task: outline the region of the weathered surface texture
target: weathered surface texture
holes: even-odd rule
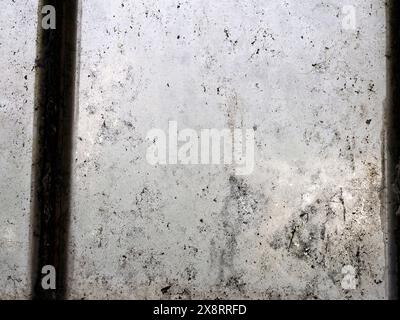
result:
[[[0,13],[0,57],[1,65],[0,90],[0,229],[0,299],[27,298],[30,293],[29,256],[30,190],[31,154],[33,114],[34,86],[34,65],[36,49],[36,32],[37,0],[19,0],[17,1],[2,1]]]
[[[385,6],[382,0],[351,0],[356,12],[356,30],[344,30],[342,7],[350,1],[233,1],[190,0],[186,1],[133,1],[83,0],[83,11],[80,92],[80,112],[76,144],[70,272],[70,298],[243,298],[354,299],[385,298],[385,271],[384,238],[381,219],[381,138],[383,107],[385,95]],[[146,134],[152,127],[167,130],[169,120],[178,121],[178,128],[254,128],[256,136],[255,171],[249,176],[235,176],[231,166],[183,165],[150,166],[146,161]],[[344,290],[342,268],[347,265],[354,267],[357,284],[355,290]]]
[[[383,105],[386,91],[385,50],[385,5],[383,0],[325,1],[270,0],[224,1],[194,0],[183,1],[83,0],[80,84],[74,168],[69,270],[69,298],[182,298],[359,299],[385,299],[385,217],[381,210]],[[2,69],[0,85],[0,299],[29,298],[29,211],[37,0],[2,1],[0,16],[0,58]],[[256,141],[254,173],[244,176],[236,176],[233,165],[151,165],[146,161],[147,134],[153,127],[167,131],[169,121],[177,121],[178,129],[239,128],[254,129]],[[349,29],[348,10],[341,11],[346,4],[355,8],[355,29]],[[355,271],[350,289],[343,271]]]

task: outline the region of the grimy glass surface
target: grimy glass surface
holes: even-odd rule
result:
[[[68,298],[277,298],[385,299],[385,215],[382,209],[382,146],[383,112],[386,93],[385,47],[386,33],[385,0],[237,1],[231,0],[145,1],[83,0],[79,102],[73,172],[73,193],[68,283]],[[175,134],[190,135],[192,143],[205,129],[250,130],[254,135],[254,169],[240,176],[237,163],[208,164],[200,158],[206,150],[199,148],[197,157],[181,151],[176,159],[174,145],[179,149],[189,140],[177,141]],[[4,145],[13,143],[2,138],[1,199],[14,197],[13,190],[22,186],[14,177],[25,181],[28,172],[16,169],[3,153],[29,159],[28,147],[10,146],[4,151]],[[20,220],[24,213],[26,194],[18,200],[6,200],[14,225],[2,224],[1,243],[7,242],[11,254],[1,254],[9,270],[13,270],[16,256],[12,254],[20,245],[13,242],[13,230],[24,230]],[[163,132],[168,143],[166,163],[153,164],[147,153],[164,138],[147,139],[148,133]],[[19,116],[11,114],[3,134],[20,136]],[[18,86],[2,79],[0,85],[11,93]],[[17,61],[31,61],[24,50]],[[7,116],[2,103],[0,111],[2,125]],[[14,80],[23,83],[23,74],[12,74]],[[1,20],[7,22],[9,18],[2,11]],[[2,30],[1,42],[7,41]],[[3,278],[8,287],[13,283]]]
[[[32,134],[35,73],[34,69],[36,49],[36,32],[38,0],[19,0],[17,1],[1,1],[0,20],[0,62],[1,66],[0,89],[0,299],[28,298],[30,294],[29,254],[30,218],[30,203],[32,152]]]
[[[204,298],[329,299],[387,299],[386,221],[387,217],[384,188],[384,112],[386,100],[386,9],[384,0],[323,1],[237,0],[138,1],[81,0],[81,19],[79,85],[73,156],[72,201],[67,278],[68,298],[150,299]],[[0,90],[0,299],[31,298],[31,183],[36,41],[39,4],[37,0],[4,1],[0,13],[0,58],[2,69]]]

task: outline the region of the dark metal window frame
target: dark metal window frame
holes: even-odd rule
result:
[[[75,113],[75,95],[77,79],[77,44],[79,5],[79,0],[43,0],[39,2],[38,17],[38,44],[36,64],[34,144],[33,149],[32,208],[32,224],[33,228],[31,265],[32,285],[32,298],[37,299],[64,299],[66,292],[66,283],[68,247],[68,233],[70,214],[70,204],[71,172],[73,140],[73,129]],[[43,290],[41,283],[41,270],[44,265],[53,265],[56,270],[56,290]],[[53,5],[56,11],[56,28],[43,30],[40,22],[42,17],[41,8],[46,5]]]

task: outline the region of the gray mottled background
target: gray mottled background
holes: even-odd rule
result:
[[[380,198],[382,189],[382,148],[383,112],[386,89],[385,45],[385,4],[383,0],[236,1],[232,0],[136,1],[82,0],[82,22],[79,103],[75,144],[68,298],[163,298],[380,299],[385,299],[385,216]],[[0,11],[0,58],[2,62],[0,121],[1,174],[0,179],[0,298],[25,297],[28,289],[27,270],[32,98],[36,1],[7,1],[6,11]],[[256,137],[255,170],[250,176],[236,176],[230,165],[151,165],[146,162],[147,132],[153,128],[167,129],[169,121],[177,121],[179,129],[228,128],[254,128]],[[342,25],[344,5],[353,5],[356,11],[356,30],[345,30]],[[356,273],[356,289],[346,291],[342,285],[344,266],[352,266]]]
[[[0,298],[4,299],[25,298],[29,297],[30,291],[29,260],[30,187],[32,156],[32,135],[34,91],[35,74],[34,69],[36,49],[36,33],[38,0],[24,0],[8,1],[2,0],[1,4],[0,17],[0,128]]]

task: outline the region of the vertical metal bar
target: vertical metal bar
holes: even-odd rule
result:
[[[386,116],[386,176],[387,198],[387,229],[388,233],[387,246],[387,257],[388,291],[389,299],[398,299],[399,295],[399,278],[398,274],[399,268],[399,238],[400,182],[400,2],[397,0],[392,0],[388,2],[388,39],[387,37],[388,61],[387,109]]]
[[[70,188],[73,124],[74,120],[76,76],[78,9],[78,0],[42,0],[39,5],[38,42],[36,69],[35,126],[33,151],[32,206],[33,239],[32,256],[32,295],[34,299],[61,299],[65,297],[66,283],[66,270],[68,231],[70,212]],[[41,285],[42,273],[42,266],[53,265],[56,271],[56,290],[44,290]],[[56,28],[46,30],[41,27],[42,15],[41,8],[46,5],[54,6],[56,13]]]

